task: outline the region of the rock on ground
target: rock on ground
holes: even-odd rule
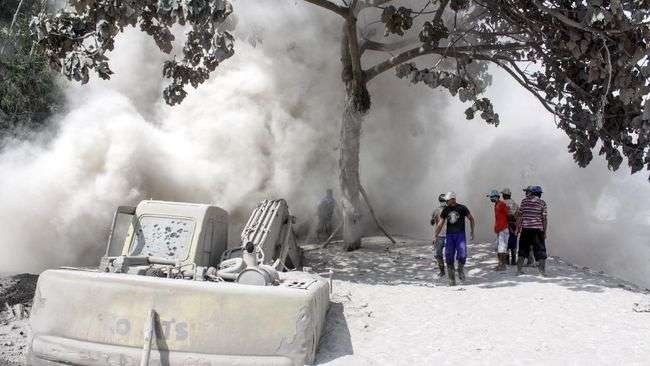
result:
[[[431,245],[426,241],[403,238],[387,252],[388,242],[382,238],[368,238],[359,251],[348,253],[336,245],[306,253],[308,262],[317,271],[334,270],[332,305],[317,357],[317,363],[325,365],[467,365],[482,364],[517,365],[524,364],[541,365],[610,365],[614,364],[647,365],[650,358],[650,312],[640,311],[650,298],[647,291],[625,282],[585,268],[578,268],[558,258],[548,259],[548,278],[540,277],[536,268],[525,268],[526,275],[516,276],[514,266],[503,273],[492,271],[496,263],[493,244],[470,244],[466,283],[450,288],[446,280],[436,281]]]

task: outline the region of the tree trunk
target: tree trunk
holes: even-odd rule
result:
[[[345,102],[341,126],[339,170],[340,168],[340,185],[342,193],[343,229],[343,239],[346,250],[351,251],[359,248],[361,243],[362,230],[361,226],[360,195],[359,158],[361,129],[364,112],[357,109],[352,92],[348,92]]]
[[[342,193],[343,229],[343,239],[346,250],[351,251],[359,248],[361,244],[362,229],[361,225],[359,159],[361,130],[363,118],[370,107],[370,99],[360,62],[360,55],[358,45],[356,19],[351,13],[345,23],[342,30],[341,53],[342,72],[341,77],[346,89],[346,95],[341,125],[339,172],[340,186]]]

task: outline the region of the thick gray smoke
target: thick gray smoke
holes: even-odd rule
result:
[[[337,187],[338,131],[343,96],[338,58],[339,19],[301,2],[236,2],[238,43],[236,56],[222,64],[211,80],[191,93],[182,105],[171,108],[162,103],[161,55],[150,40],[134,30],[120,38],[111,59],[117,75],[109,82],[94,80],[86,86],[69,85],[69,112],[59,117],[56,131],[36,142],[16,143],[0,155],[0,169],[6,177],[0,187],[0,269],[4,271],[36,271],[55,265],[94,263],[103,247],[114,206],[135,203],[144,198],[214,203],[232,212],[234,223],[241,223],[258,200],[268,197],[286,197],[292,210],[304,223],[327,187]],[[629,177],[626,173],[610,174],[598,159],[587,169],[578,168],[565,151],[566,140],[535,101],[500,73],[489,93],[503,121],[499,128],[489,127],[479,120],[465,121],[463,111],[465,107],[442,92],[408,84],[389,73],[376,80],[371,88],[373,108],[365,123],[362,145],[362,181],[383,221],[395,232],[421,237],[430,237],[429,216],[438,193],[454,189],[479,219],[479,238],[491,240],[491,205],[484,195],[489,189],[510,186],[516,194],[523,185],[543,185],[551,216],[551,254],[567,256],[581,264],[607,269],[641,282],[648,275],[650,218],[645,206],[650,190],[642,177]]]

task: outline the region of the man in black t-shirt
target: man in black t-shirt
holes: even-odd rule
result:
[[[445,257],[449,270],[449,280],[451,287],[456,284],[454,272],[454,259],[458,260],[458,276],[461,281],[465,280],[464,270],[463,269],[466,262],[467,254],[467,248],[465,228],[465,218],[469,219],[470,223],[470,239],[474,240],[474,230],[475,224],[474,219],[467,207],[463,205],[456,203],[456,196],[454,192],[448,192],[446,195],[447,205],[440,214],[441,219],[437,225],[435,235],[437,236],[446,224]]]

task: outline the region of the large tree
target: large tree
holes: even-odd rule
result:
[[[59,86],[56,82],[57,76],[48,67],[48,62],[40,50],[34,48],[34,39],[29,30],[29,24],[32,14],[40,12],[42,3],[34,0],[7,0],[0,3],[0,138],[20,134],[25,130],[37,129],[44,126],[46,120],[62,103],[62,94]]]
[[[342,64],[341,80],[346,93],[341,123],[339,174],[344,218],[344,240],[348,249],[356,249],[360,243],[360,205],[359,150],[363,120],[372,105],[368,85],[381,74],[393,70],[398,78],[406,78],[413,83],[423,83],[432,88],[443,88],[471,105],[465,113],[468,120],[478,114],[488,123],[498,126],[499,120],[489,99],[482,95],[489,80],[489,64],[502,69],[534,96],[555,118],[556,123],[570,138],[568,149],[581,167],[592,161],[594,148],[604,156],[612,170],[618,169],[625,157],[633,173],[650,166],[650,118],[645,97],[650,90],[649,80],[650,0],[589,0],[577,1],[555,0],[431,0],[425,1],[367,0],[302,0],[338,17],[341,22],[340,60]],[[195,87],[207,80],[218,64],[234,54],[234,37],[222,27],[233,9],[228,0],[71,0],[72,6],[52,16],[43,14],[33,21],[40,46],[44,47],[53,67],[71,79],[87,82],[90,69],[106,80],[112,74],[106,53],[113,49],[115,36],[127,26],[137,26],[152,37],[163,52],[171,53],[174,37],[170,29],[175,24],[185,25],[188,31],[182,57],[164,62],[163,75],[172,80],[162,96],[169,105],[180,103],[186,95],[184,88],[189,84]],[[376,20],[367,24],[358,24],[359,15],[364,12]]]

